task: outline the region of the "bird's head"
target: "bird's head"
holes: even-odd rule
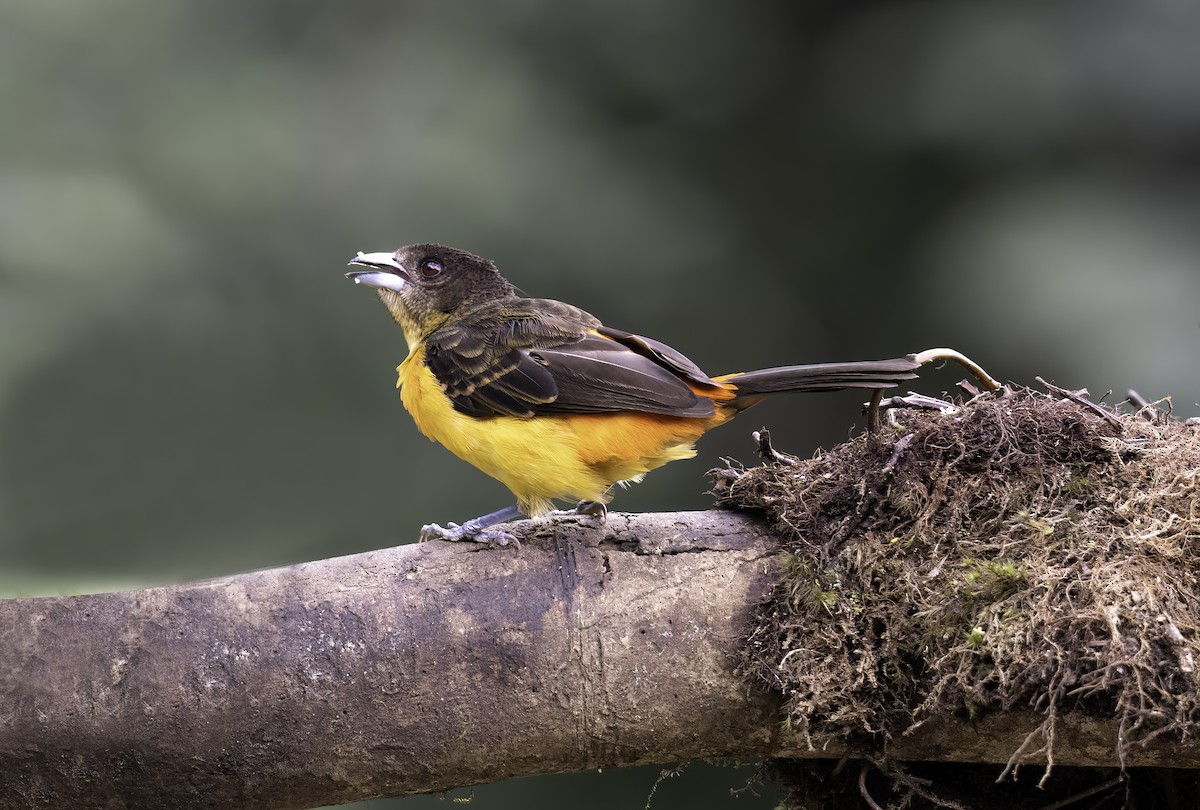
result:
[[[380,298],[403,329],[410,346],[414,346],[442,325],[481,306],[514,295],[514,288],[499,272],[492,262],[462,250],[434,244],[416,244],[400,248],[392,253],[360,253],[348,263],[356,269],[345,274],[355,282],[376,288]]]

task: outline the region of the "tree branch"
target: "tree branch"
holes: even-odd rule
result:
[[[770,540],[754,522],[729,512],[612,517],[603,531],[570,520],[535,528],[519,552],[437,541],[199,583],[132,592],[0,602],[0,784],[0,805],[184,807],[297,807],[434,791],[523,775],[714,756],[761,757],[777,750],[777,700],[751,691],[731,670],[730,657],[756,603],[770,586]]]
[[[781,697],[751,689],[731,664],[756,606],[776,582],[776,541],[755,521],[737,513],[612,514],[603,530],[573,519],[524,527],[521,551],[432,542],[173,587],[121,593],[0,601],[0,806],[286,808],[437,791],[517,776],[709,757],[838,757],[847,751],[842,740],[816,738],[816,751],[803,748],[781,730]],[[951,718],[929,722],[889,747],[896,758],[1005,762],[1043,717],[1007,713],[973,724]],[[1057,763],[1112,763],[1116,728],[1086,718],[1066,717],[1059,723],[1054,757]],[[1130,762],[1200,765],[1200,755],[1163,742],[1131,751]]]

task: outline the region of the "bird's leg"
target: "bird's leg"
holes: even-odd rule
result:
[[[490,529],[491,526],[523,518],[518,505],[514,504],[497,511],[466,521],[462,524],[450,523],[444,528],[437,524],[429,524],[422,527],[419,540],[423,542],[438,539],[450,541],[470,541],[492,545],[506,546],[511,544],[518,548],[520,544],[515,535],[508,532]]]
[[[580,500],[573,509],[561,510],[555,510],[549,514],[554,517],[575,516],[594,518],[596,523],[602,526],[606,522],[607,512],[607,507],[602,501]]]

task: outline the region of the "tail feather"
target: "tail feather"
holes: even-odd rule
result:
[[[827,391],[851,388],[874,389],[886,389],[917,377],[916,370],[921,366],[914,354],[905,357],[885,360],[814,364],[778,367],[726,375],[716,379],[736,386],[738,398],[778,392],[804,392]]]

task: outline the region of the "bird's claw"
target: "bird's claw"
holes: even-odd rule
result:
[[[608,509],[603,502],[588,500],[580,500],[573,509],[551,511],[551,516],[558,517],[578,517],[591,518],[599,526],[603,526],[606,522]]]
[[[586,500],[580,500],[574,510],[575,515],[590,517],[594,518],[598,524],[602,525],[606,522],[608,510],[606,504],[600,501]]]
[[[427,524],[422,527],[419,537],[419,542],[427,542],[431,540],[443,540],[452,542],[467,541],[496,546],[507,546],[511,545],[519,549],[520,543],[516,536],[508,532],[491,529],[484,529],[469,522],[461,525],[451,522],[445,527],[435,524]]]

